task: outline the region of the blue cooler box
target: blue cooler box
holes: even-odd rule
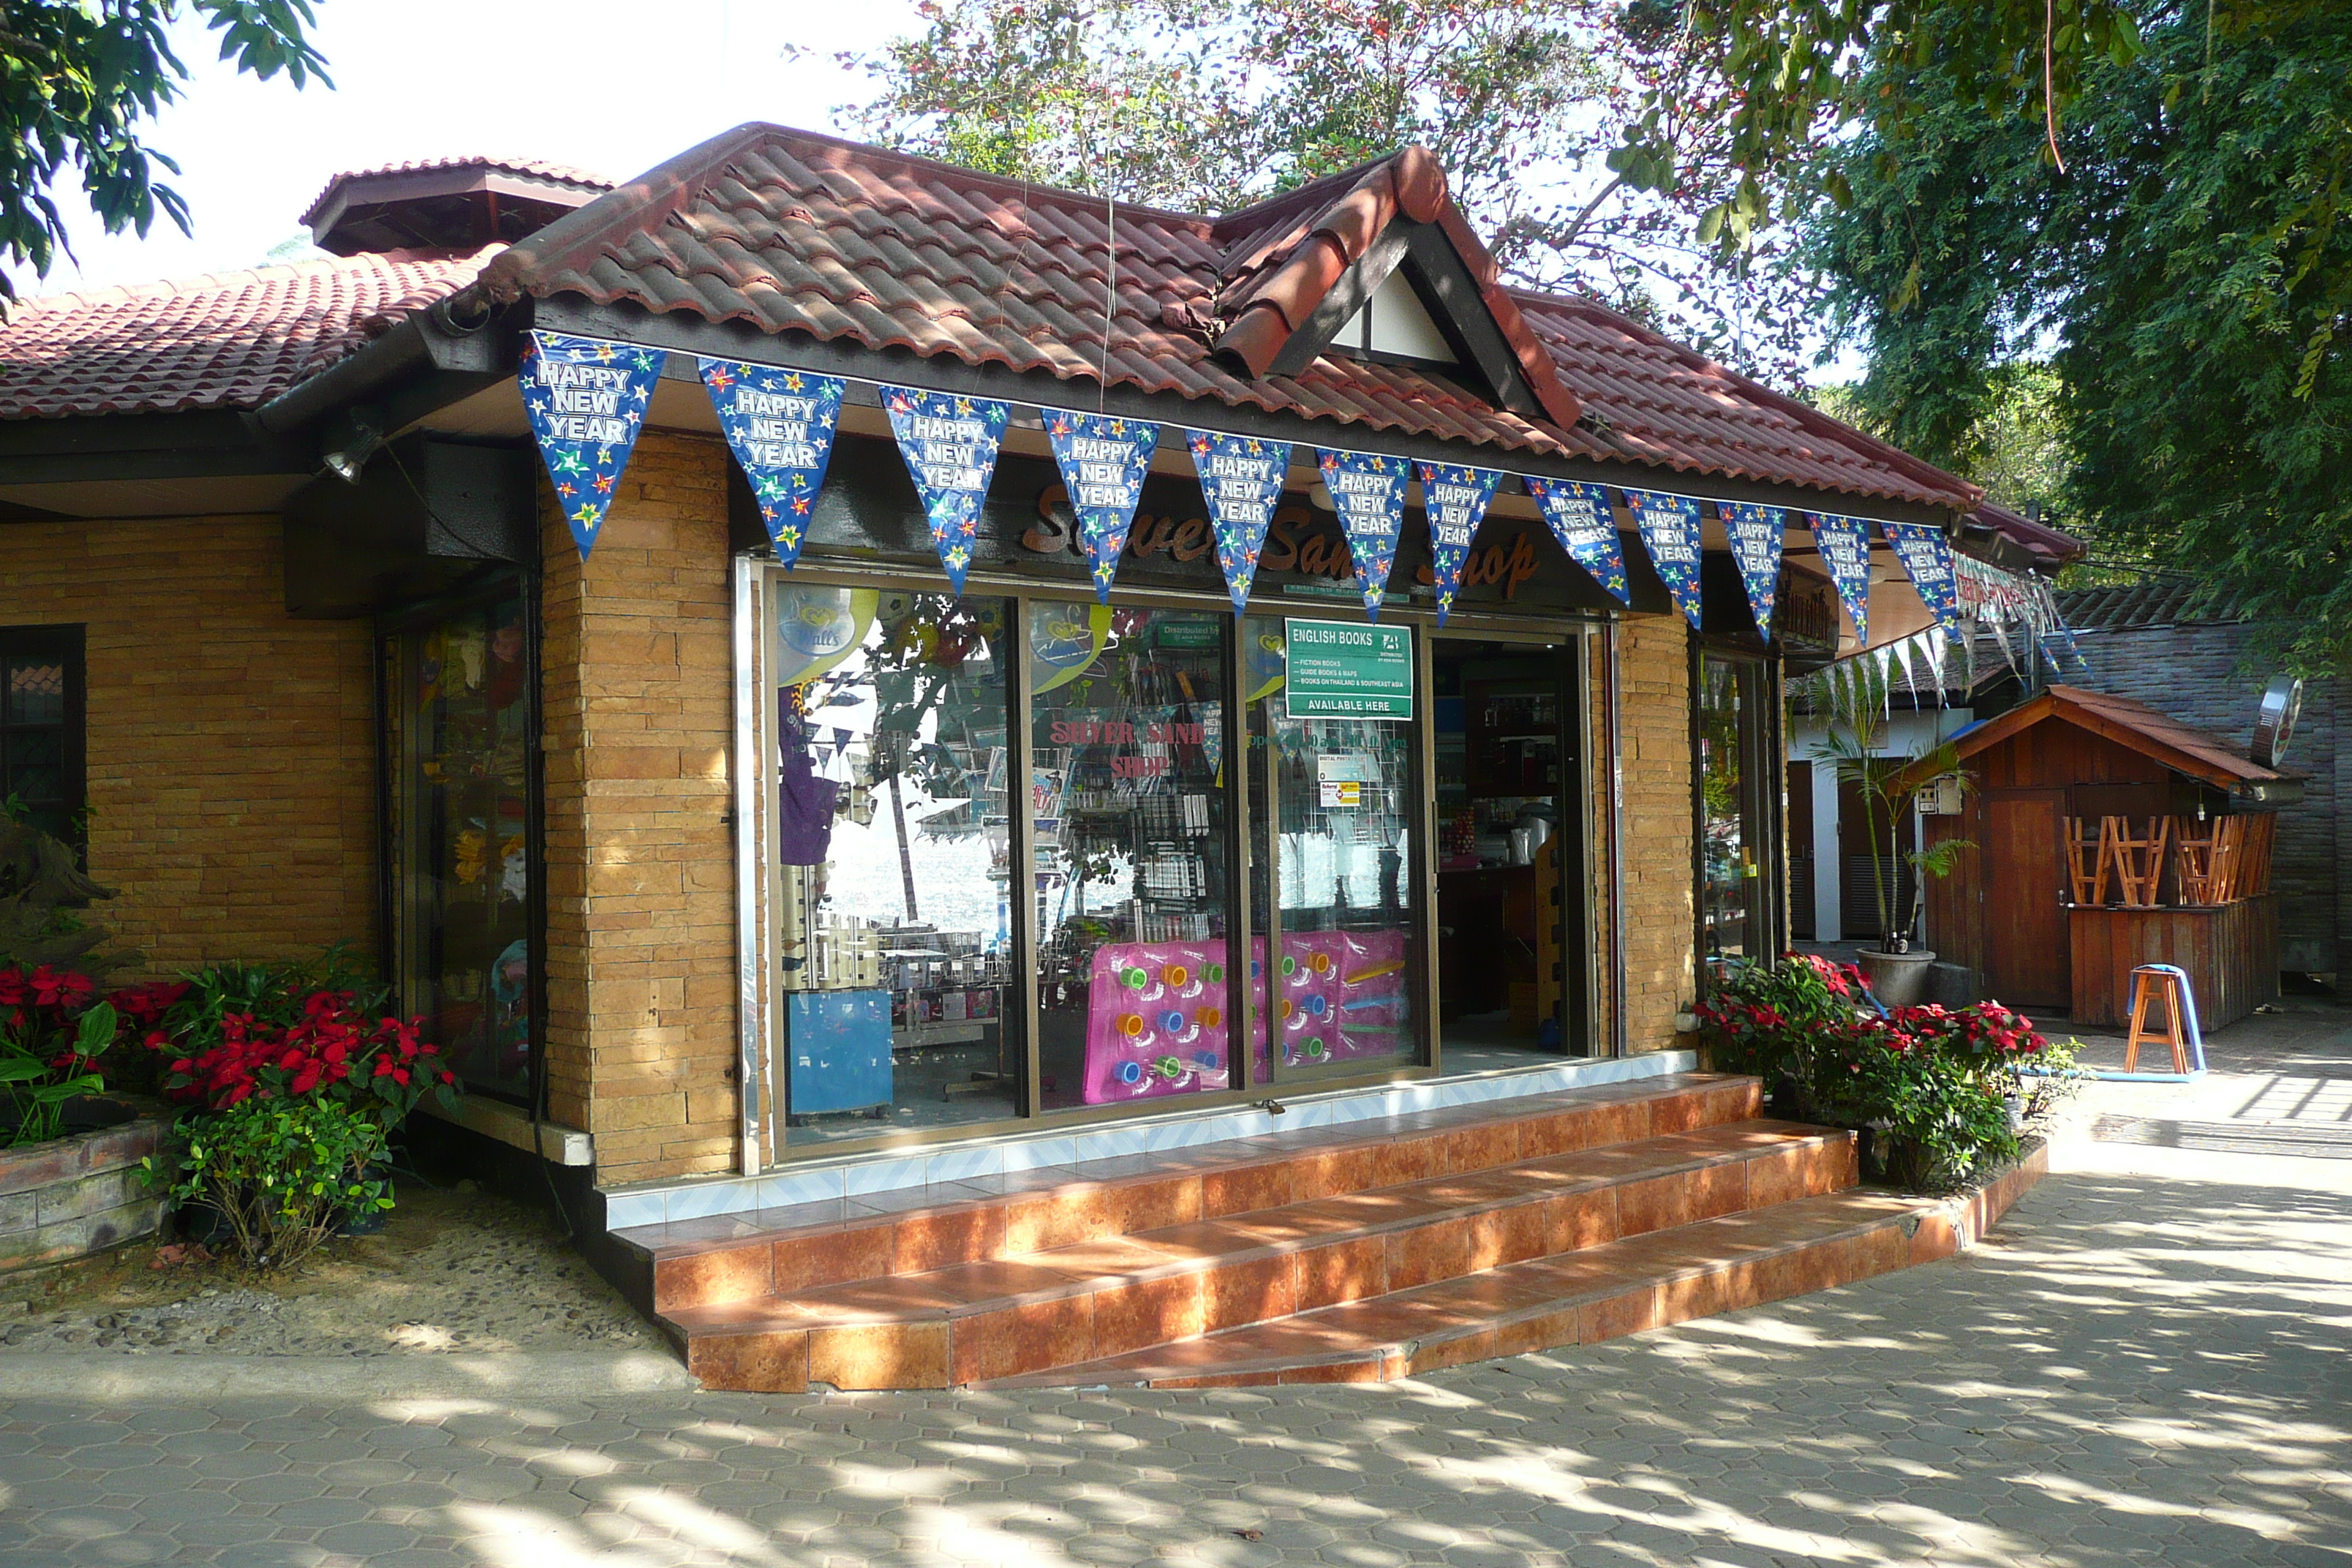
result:
[[[888,1108],[894,1102],[890,993],[883,989],[787,993],[786,1043],[789,1068],[787,1112],[793,1116]]]

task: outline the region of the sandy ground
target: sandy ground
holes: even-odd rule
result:
[[[293,1270],[261,1278],[221,1262],[159,1267],[159,1245],[142,1243],[37,1281],[0,1281],[0,1356],[53,1350],[110,1351],[131,1355],[221,1353],[280,1356],[382,1356],[534,1350],[646,1350],[665,1347],[661,1337],[570,1248],[550,1215],[460,1183],[435,1190],[412,1180],[401,1184],[384,1230],[377,1236],[334,1239]]]

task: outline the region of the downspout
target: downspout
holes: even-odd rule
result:
[[[744,1176],[757,1175],[763,1166],[761,1142],[766,972],[761,915],[760,786],[762,776],[759,704],[754,654],[758,620],[755,595],[756,569],[752,556],[738,555],[733,558],[732,651],[734,663],[734,728],[732,828],[735,851],[739,1038],[739,1170]]]
[[[1622,747],[1619,616],[1612,611],[1603,626],[1604,699],[1608,713],[1607,753],[1610,772],[1609,847],[1610,875],[1610,929],[1612,975],[1611,1056],[1622,1058],[1628,1054],[1629,1041],[1626,1017],[1627,955],[1624,927]]]

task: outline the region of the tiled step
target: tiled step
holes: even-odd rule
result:
[[[1055,1247],[1512,1164],[1528,1159],[1724,1125],[1755,1117],[1760,1099],[1754,1079],[1685,1074],[1322,1127],[1270,1131],[1258,1137],[836,1201],[614,1231],[616,1282],[649,1315],[930,1270],[955,1264],[1001,1261]]]
[[[1446,1281],[1037,1373],[980,1382],[980,1387],[1061,1386],[1207,1387],[1390,1380],[1486,1359],[1603,1340],[1829,1288],[1951,1254],[1955,1242],[1950,1226],[1921,1224],[1932,1204],[1876,1193],[1847,1191],[1692,1223],[1557,1257],[1530,1260]]]
[[[845,1388],[942,1386],[1041,1373],[1334,1306],[1407,1292],[1706,1219],[1843,1189],[1855,1179],[1850,1133],[1748,1120],[1558,1153],[1157,1226],[1140,1226],[1004,1257],[748,1299],[671,1309],[661,1321],[686,1351],[689,1368],[710,1387],[785,1389],[812,1381]]]

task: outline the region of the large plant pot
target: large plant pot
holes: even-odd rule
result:
[[[1858,962],[1874,995],[1887,1008],[1916,1005],[1926,1000],[1936,956],[1932,951],[1919,950],[1897,953],[1864,950],[1858,954]]]

